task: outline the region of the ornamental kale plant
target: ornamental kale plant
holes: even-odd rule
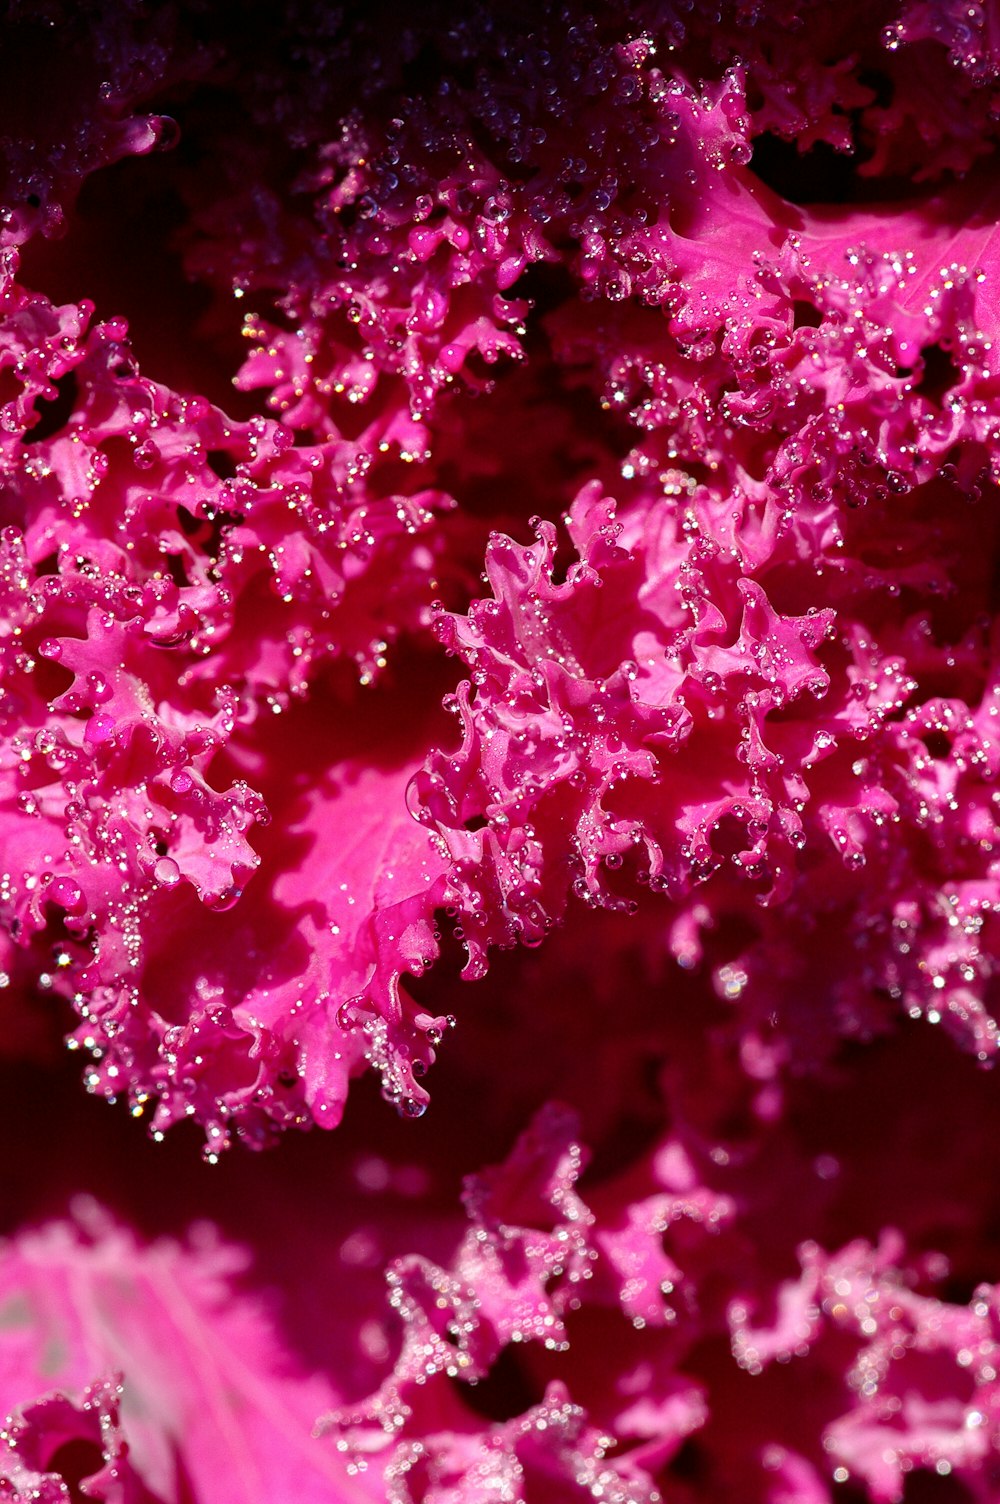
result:
[[[0,1498],[83,1504],[993,1504],[1000,1495],[1000,791],[1000,9],[993,0],[628,0],[615,4],[217,4],[210,0],[8,0],[0,22],[0,1202]]]

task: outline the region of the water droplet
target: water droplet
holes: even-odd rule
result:
[[[224,912],[234,907],[242,895],[242,889],[233,883],[215,895],[210,895],[205,898],[206,906],[216,912]]]
[[[177,884],[181,875],[178,865],[172,858],[164,856],[158,859],[153,868],[153,876],[156,882],[167,887],[171,887]]]
[[[102,745],[109,741],[114,735],[115,723],[112,717],[103,713],[99,713],[92,716],[88,722],[85,734],[86,741],[92,745]]]
[[[81,888],[74,880],[66,877],[56,877],[48,888],[48,896],[68,913],[75,914],[82,912],[86,904],[85,897]]]

